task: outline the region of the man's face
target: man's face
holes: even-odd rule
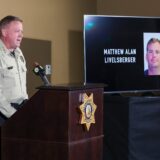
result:
[[[8,49],[14,49],[18,47],[20,47],[21,42],[23,37],[23,26],[21,22],[17,21],[14,21],[9,24],[3,29],[2,28],[2,33],[5,40],[6,45]]]
[[[156,42],[154,43],[152,43],[148,45],[147,55],[146,56],[148,62],[149,68],[156,68],[160,67],[160,43]]]

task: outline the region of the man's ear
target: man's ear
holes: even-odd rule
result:
[[[6,29],[2,29],[1,32],[3,37],[6,37],[7,34]]]

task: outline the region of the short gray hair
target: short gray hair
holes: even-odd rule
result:
[[[5,17],[0,20],[0,36],[3,34],[1,33],[3,28],[5,27],[12,22],[15,21],[23,22],[23,20],[18,17],[10,15],[9,15]]]

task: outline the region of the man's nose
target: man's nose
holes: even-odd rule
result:
[[[154,58],[157,54],[155,50],[152,54],[152,55]]]
[[[23,37],[23,32],[20,32],[19,35],[19,37]]]

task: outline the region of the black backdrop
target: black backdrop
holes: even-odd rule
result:
[[[160,97],[133,97],[113,96],[105,94],[104,97],[104,160],[159,160],[160,158],[160,101]]]

